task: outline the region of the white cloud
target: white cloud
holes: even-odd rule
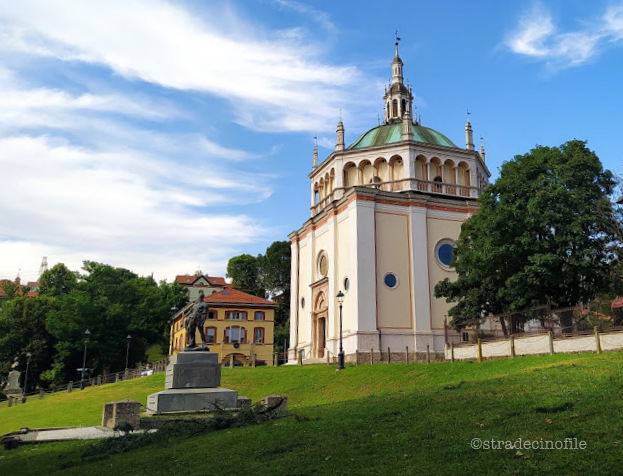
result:
[[[209,251],[213,260],[227,259],[214,250],[226,251],[267,234],[265,226],[242,214],[203,214],[201,208],[220,203],[250,202],[264,199],[269,191],[259,178],[246,174],[230,176],[171,163],[134,151],[130,154],[116,151],[98,153],[69,145],[63,145],[43,137],[14,137],[0,139],[0,212],[3,219],[0,223],[0,260],[5,270],[15,246],[32,246],[49,255],[74,256],[77,249],[85,259],[106,259],[111,262],[139,263],[163,254],[180,257],[196,256],[204,260]],[[152,269],[163,270],[157,262]]]
[[[512,51],[516,53],[531,56],[542,57],[549,55],[549,50],[544,44],[551,36],[554,31],[554,26],[552,22],[551,17],[542,7],[535,7],[533,10],[520,19],[519,26],[515,32],[507,39],[507,44]]]
[[[164,0],[137,1],[111,0],[104,2],[84,2],[80,0],[23,0],[3,4],[0,8],[0,17],[8,27],[2,29],[2,48],[53,57],[65,61],[76,61],[104,65],[126,78],[135,78],[169,88],[206,92],[224,97],[232,102],[239,116],[252,118],[252,122],[241,120],[246,126],[259,129],[300,130],[305,127],[302,111],[311,118],[308,130],[317,128],[323,117],[325,126],[328,112],[344,105],[347,86],[353,84],[359,76],[358,70],[351,66],[332,66],[315,60],[316,52],[306,36],[295,35],[286,40],[252,28],[234,15],[225,16],[226,20],[209,10],[198,16]],[[344,97],[335,93],[341,89]]]
[[[613,40],[618,40],[623,39],[623,5],[617,6],[610,6],[607,10],[603,17],[604,25],[604,30],[611,36]]]
[[[506,39],[505,44],[512,52],[545,61],[549,67],[556,69],[581,65],[595,57],[601,52],[607,43],[623,37],[623,6],[610,6],[601,18],[585,22],[583,29],[575,31],[559,31],[554,24],[550,13],[543,5],[536,3],[532,8],[520,18],[518,27]]]

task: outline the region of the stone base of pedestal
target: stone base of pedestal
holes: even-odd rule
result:
[[[147,411],[154,413],[176,412],[183,411],[197,411],[208,410],[213,411],[219,409],[230,409],[237,408],[237,399],[238,395],[237,391],[232,390],[220,387],[215,388],[171,389],[152,394],[148,396],[147,405]]]
[[[221,376],[221,367],[218,360],[218,354],[214,352],[202,351],[196,351],[192,352],[184,351],[171,356],[170,361],[166,369],[165,380],[165,389],[200,388],[214,388],[219,387]]]

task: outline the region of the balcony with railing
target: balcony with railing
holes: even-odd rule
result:
[[[434,195],[468,198],[478,198],[481,193],[480,187],[410,178],[398,180],[357,185],[357,187],[371,188],[389,192],[416,191]],[[341,187],[335,189],[328,195],[321,199],[311,207],[311,215],[314,216],[325,208],[331,202],[341,199],[348,188]]]

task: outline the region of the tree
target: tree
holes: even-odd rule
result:
[[[40,374],[47,370],[55,352],[54,345],[56,340],[46,329],[45,322],[48,314],[57,307],[56,299],[46,296],[16,296],[3,306],[0,312],[0,374],[7,375],[14,358],[19,357],[21,371],[25,370],[26,360],[26,353],[30,352],[32,355],[29,367],[29,389],[35,387],[40,381]]]
[[[87,366],[103,373],[124,368],[127,342],[126,335],[131,335],[129,362],[130,366],[145,359],[145,350],[149,344],[162,343],[171,317],[171,306],[181,307],[186,301],[183,286],[159,286],[151,276],[141,277],[126,269],[85,260],[83,267],[86,273],[80,276],[74,288],[68,293],[58,299],[59,309],[50,313],[46,322],[47,330],[57,338],[55,363],[50,375],[54,381],[76,378],[76,368],[81,368],[84,348],[84,333],[87,328],[90,332],[88,350]]]
[[[260,272],[262,256],[254,257],[248,254],[243,254],[230,259],[227,266],[227,276],[232,279],[234,285],[243,291],[261,297],[265,297],[265,291],[262,285]]]
[[[275,241],[267,248],[265,255],[259,255],[255,257],[245,254],[234,257],[229,260],[227,268],[227,275],[232,278],[233,284],[245,292],[262,297],[267,296],[275,301],[277,305],[275,312],[275,346],[279,347],[288,338],[289,330],[289,318],[291,271],[291,249],[289,241]]]
[[[39,279],[39,294],[44,295],[48,295],[54,297],[59,297],[69,293],[76,286],[77,280],[77,273],[70,270],[63,264],[59,263],[42,274]]]
[[[21,295],[25,287],[20,285],[19,280],[14,281],[6,280],[0,280],[0,288],[2,291],[4,296],[3,296],[5,300],[10,300],[17,296]],[[0,300],[0,305],[2,304],[2,300]]]
[[[261,271],[263,288],[271,295],[275,295],[285,293],[289,295],[291,282],[291,247],[289,241],[275,241],[266,250],[265,255],[261,257]]]
[[[496,313],[525,309],[537,305],[564,307],[588,301],[598,293],[607,289],[613,268],[619,264],[621,234],[620,219],[609,198],[615,184],[611,172],[603,168],[597,156],[587,148],[585,142],[575,140],[553,148],[540,146],[503,164],[499,179],[484,191],[479,200],[480,212],[471,217],[463,224],[452,262],[459,278],[451,283],[448,278],[435,286],[435,295],[456,303],[450,310],[451,322],[457,329],[476,322],[483,312]],[[522,323],[510,322],[513,327]]]
[[[289,241],[276,241],[269,246],[261,260],[263,285],[268,295],[277,303],[277,307],[275,311],[275,329],[274,340],[276,348],[281,348],[283,342],[288,339],[289,331],[290,298],[291,280],[291,247]]]

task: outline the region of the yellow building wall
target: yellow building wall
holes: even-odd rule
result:
[[[215,328],[215,343],[208,344],[209,350],[218,354],[219,361],[225,366],[230,366],[230,360],[233,355],[237,365],[252,365],[254,360],[257,364],[274,365],[274,309],[237,307],[235,305],[218,307],[212,304],[209,311],[215,313],[216,319],[205,319],[204,330],[208,328]],[[184,319],[178,316],[175,320],[172,327],[172,341],[173,353],[179,352],[185,347],[186,339],[186,331],[184,325]],[[234,343],[225,343],[225,330],[229,327],[240,327],[246,330],[246,338],[244,343],[239,343],[237,349]],[[226,320],[227,311],[241,311],[246,312],[247,320]],[[255,328],[260,328],[264,330],[263,344],[254,344]],[[256,312],[264,312],[264,320],[254,320]],[[197,331],[196,342],[202,342]]]
[[[451,281],[456,280],[456,272],[452,269],[448,270],[439,265],[435,252],[435,248],[438,242],[444,239],[456,240],[460,233],[462,221],[457,219],[428,217],[428,261],[430,281],[431,307],[431,312],[432,328],[438,330],[443,330],[444,326],[444,318],[447,314],[449,309],[454,304],[445,302],[445,299],[438,299],[434,297],[434,288],[436,284],[446,278],[450,278]]]
[[[376,212],[376,220],[377,296],[378,328],[412,329],[412,325],[410,268],[411,270],[410,256],[408,215],[384,212]],[[398,279],[397,287],[391,288],[385,285],[384,278],[387,273],[393,273]]]

